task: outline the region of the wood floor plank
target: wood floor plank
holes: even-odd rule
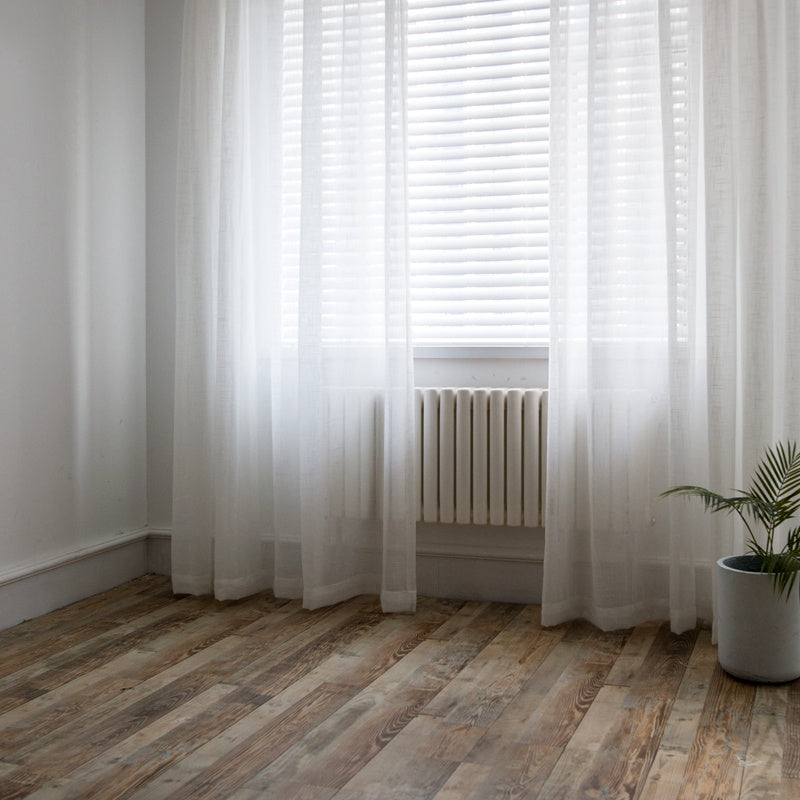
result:
[[[603,633],[584,621],[542,629],[538,607],[420,598],[416,615],[383,615],[377,597],[365,596],[314,612],[266,593],[234,602],[169,595],[169,580],[148,577],[0,633],[0,798],[43,800],[394,800],[624,800],[796,800],[800,795],[800,680],[783,686],[756,686],[732,679],[719,669],[708,628],[674,637],[663,622],[649,622],[631,630]]]
[[[409,672],[407,666],[415,666],[409,656],[389,670],[286,753],[251,779],[245,788],[275,791],[284,784],[301,781],[323,786],[341,788],[406,726],[483,648],[521,612],[522,607],[509,604],[482,604],[470,610],[475,612],[468,627],[452,627],[452,635],[445,641],[431,638],[430,643],[439,653],[427,658],[423,664]]]
[[[690,657],[682,680],[674,701],[660,744],[660,750],[665,751],[680,752],[688,755],[694,741],[701,720],[700,713],[711,684],[717,666],[716,651],[711,644],[711,632],[707,629],[699,632],[695,647]]]
[[[334,712],[347,703],[355,693],[351,688],[328,684],[323,684],[275,719],[272,725],[264,726],[219,761],[187,783],[175,789],[171,795],[173,799],[189,798],[196,800],[207,798],[227,798],[251,776],[267,765],[271,763],[306,733],[315,729]],[[306,781],[303,776],[302,782],[314,783],[313,779]]]
[[[492,763],[462,762],[436,796],[437,800],[442,798],[461,797],[470,800],[503,800],[508,797],[519,798],[536,798],[551,775],[563,752],[558,748],[540,745],[516,743],[508,747],[507,756]],[[469,784],[465,785],[465,776],[470,776]]]
[[[403,751],[412,762],[417,758],[426,757],[444,761],[459,763],[466,760],[469,754],[484,733],[482,729],[469,725],[456,725],[437,717],[421,714],[412,720],[395,738],[402,742]]]
[[[178,726],[160,741],[159,746],[165,742],[176,758],[167,763],[161,763],[143,788],[131,795],[132,800],[165,800],[188,794],[187,786],[202,783],[207,775],[226,768],[233,759],[244,760],[251,749],[258,751],[265,730],[274,731],[280,728],[279,719],[296,719],[299,710],[308,708],[320,691],[320,687],[335,685],[321,681],[320,671],[313,671],[279,694],[264,702],[222,731],[217,732],[197,747],[191,748],[191,737]],[[287,737],[284,732],[282,740],[275,739],[270,745],[276,749],[268,757],[273,757],[303,735],[304,729],[295,722],[292,735]],[[357,693],[352,687],[340,686],[342,702]],[[141,752],[134,755],[133,759],[149,766],[148,752]],[[201,734],[195,732],[195,739],[200,739]],[[330,705],[328,710],[333,710],[336,706]],[[185,748],[190,752],[179,752]],[[203,733],[209,733],[205,727]]]
[[[606,738],[611,732],[625,704],[627,696],[626,687],[613,684],[606,683],[600,690],[565,746],[565,750],[578,749],[588,753],[596,752],[601,749]]]
[[[639,795],[654,758],[670,707],[670,701],[659,697],[628,695],[616,718],[614,725],[604,739],[590,767],[590,773],[583,780],[575,796],[612,800],[627,800]]]
[[[51,745],[43,750],[40,741],[31,746],[20,749],[17,756],[23,766],[20,771],[28,785],[33,783],[32,773],[36,775],[40,783],[67,773],[95,755],[102,749],[113,745],[136,732],[150,721],[163,715],[204,691],[217,682],[231,676],[239,668],[247,669],[258,644],[255,639],[245,637],[246,647],[239,647],[236,653],[224,653],[213,662],[207,662],[142,696],[122,709],[110,713],[101,707],[94,713],[92,722],[88,724],[87,714],[43,740]],[[335,627],[333,633],[318,634],[312,646],[306,645],[296,653],[299,666],[293,665],[292,674],[296,676],[303,669],[309,669],[313,661],[313,645],[322,642],[327,646],[361,629],[364,623],[364,614],[347,614],[350,620]],[[72,733],[77,726],[89,733],[89,741]],[[315,656],[322,659],[327,651],[322,646]],[[4,783],[0,780],[0,796],[3,796]],[[18,776],[10,775],[8,781],[16,781]],[[373,619],[374,613],[367,618]]]
[[[22,644],[35,648],[42,641],[52,643],[54,631],[67,636],[75,627],[80,627],[88,621],[95,621],[118,612],[121,607],[133,604],[150,595],[170,595],[170,580],[167,576],[146,575],[113,588],[105,592],[96,594],[38,617],[24,621],[10,628],[0,631],[0,648],[5,652],[6,648]]]
[[[540,790],[533,796],[537,800],[575,800],[580,797],[578,793],[578,788],[590,774],[590,768],[595,756],[595,752],[575,748],[568,750],[564,749],[548,774],[547,778]],[[588,800],[584,796],[579,800]]]
[[[514,700],[492,724],[467,757],[467,761],[491,767],[469,797],[536,797],[547,783],[567,744],[575,733],[593,702],[624,643],[626,636],[597,637],[598,631],[581,622],[558,631],[558,640],[541,663],[532,665],[526,680]],[[453,791],[452,782],[443,788],[446,797]],[[459,781],[461,776],[454,772],[453,781]]]
[[[714,671],[700,717],[697,733],[690,752],[683,784],[679,796],[680,800],[714,800],[718,798],[739,797],[743,775],[743,764],[746,754],[756,686],[731,678],[717,665]]]
[[[800,780],[783,778],[781,782],[780,792],[776,800],[796,800],[800,795]],[[746,800],[746,798],[742,798],[742,800]]]
[[[149,784],[147,794],[142,798],[173,797],[180,787],[207,771],[212,772],[231,759],[233,752],[260,748],[260,730],[265,727],[271,727],[279,714],[313,694],[322,682],[337,682],[342,688],[342,697],[346,698],[356,691],[353,685],[352,661],[348,658],[343,661],[327,654],[323,648],[317,651],[319,664],[302,676],[295,673],[296,680],[285,689],[271,697],[251,714],[232,725],[221,735],[217,736],[187,755],[179,762]],[[405,647],[386,632],[397,632],[397,618],[383,617],[379,625],[363,633],[356,648],[362,655],[360,662],[362,676],[387,668],[388,663],[386,650],[387,640],[396,658],[402,657]],[[255,691],[263,691],[266,687],[255,682],[247,669],[230,676],[225,682],[238,682],[245,688],[252,685]],[[429,625],[431,621],[423,611],[419,616],[405,619],[414,621],[403,634],[412,640],[418,636],[417,628]],[[171,752],[175,752],[178,744],[170,744]],[[342,652],[351,652],[346,646]],[[177,739],[181,738],[180,732],[176,732]],[[371,640],[373,647],[366,645]]]
[[[408,737],[396,736],[344,784],[335,795],[338,800],[404,800],[409,797],[425,800],[432,799],[457,767],[457,763],[417,754],[412,762],[407,757],[407,748],[416,750]],[[414,764],[414,770],[408,770],[409,762]]]
[[[167,631],[156,639],[133,649],[91,671],[86,672],[25,704],[0,716],[0,754],[12,752],[74,720],[82,714],[106,701],[113,700],[151,677],[205,649],[247,625],[255,613],[264,618],[266,611],[264,603],[253,607],[245,605],[234,608],[226,608],[223,612],[212,610],[180,627]]]
[[[284,785],[300,782],[340,789],[391,741],[420,711],[435,694],[428,689],[410,689],[388,698],[382,692],[369,689],[360,693],[305,736],[291,748],[256,774],[245,784],[246,788],[275,792],[278,797]],[[208,797],[223,797],[209,793]]]
[[[100,600],[96,601],[97,605],[81,613],[58,613],[63,621],[52,626],[30,629],[26,629],[27,623],[8,629],[15,632],[13,638],[7,637],[0,644],[0,651],[3,655],[0,661],[0,680],[45,659],[57,655],[106,631],[115,631],[118,627],[158,609],[173,604],[174,600],[168,584],[157,584],[136,593],[126,593],[107,605],[100,605]]]
[[[700,722],[700,713],[716,667],[716,652],[711,643],[711,631],[707,628],[699,631],[696,641],[670,712],[655,756],[642,791],[641,800],[675,800],[680,793],[691,748],[696,736]]]
[[[616,710],[608,709],[614,722],[605,732],[602,742],[590,764],[585,765],[580,783],[572,779],[575,796],[624,800],[639,796],[654,759],[675,697],[681,685],[695,638],[695,631],[679,636],[672,635],[665,624],[660,626],[629,683],[627,691]]]
[[[483,762],[487,759],[497,759],[510,742],[534,744],[561,749],[567,744],[603,685],[616,657],[624,645],[625,636],[599,636],[597,631],[581,623],[567,631],[524,684],[513,703],[509,705],[491,726],[469,759]]]
[[[629,686],[636,676],[641,673],[644,661],[651,649],[657,635],[662,627],[662,623],[658,621],[650,621],[639,626],[631,633],[606,680],[607,685]]]
[[[176,612],[165,607],[146,615],[137,622],[124,625],[119,638],[112,632],[106,632],[46,659],[37,661],[0,679],[0,716],[8,712],[72,681],[128,652],[131,648],[173,627],[178,627],[189,619],[183,610]],[[202,609],[196,606],[193,619],[202,616]]]
[[[258,685],[252,690],[236,686],[232,675],[225,685],[230,692],[236,689],[236,693],[224,696],[219,703],[207,703],[208,708],[190,721],[176,725],[154,741],[128,743],[122,750],[123,764],[113,763],[117,756],[113,755],[106,772],[115,772],[115,792],[122,785],[128,785],[133,789],[146,782],[149,778],[187,756],[200,746],[229,728],[262,704],[264,685]],[[343,686],[356,687],[367,684],[371,675],[379,674],[401,658],[411,642],[418,641],[421,632],[430,631],[441,622],[441,614],[427,613],[424,609],[410,621],[390,617],[382,618],[381,624],[360,638],[356,653],[357,666],[349,659],[343,664],[333,658],[325,659],[323,650],[317,654],[326,664],[326,672]],[[87,796],[102,798],[107,796],[108,778],[102,773],[87,789]],[[238,747],[243,749],[254,748],[264,754],[262,745],[263,731],[259,730],[259,735]],[[236,761],[236,753],[232,748],[223,752],[227,768]],[[353,693],[341,691],[342,703]],[[324,678],[319,671],[313,676],[316,683]],[[263,716],[258,728],[266,727]],[[268,737],[272,736],[270,727],[266,726]],[[342,652],[351,654],[346,647]]]
[[[436,800],[495,800],[490,790],[486,788],[497,783],[493,780],[494,772],[492,767],[487,765],[466,762],[458,765],[451,775],[435,796]]]
[[[19,769],[19,765],[16,764],[0,762],[0,778],[1,778],[14,772]]]
[[[785,780],[794,781],[800,781],[800,680],[796,680],[789,685],[788,689],[784,739],[783,746],[782,775]]]
[[[527,609],[502,631],[484,649],[425,709],[424,713],[445,717],[449,723],[488,727],[514,699],[531,673],[541,664],[559,640],[559,634],[541,630],[540,614]]]
[[[276,795],[269,793],[265,793],[261,790],[239,789],[225,800],[274,800],[285,798],[289,800],[330,800],[336,796],[338,790],[329,788],[299,783],[292,783],[282,788],[282,795]]]
[[[692,630],[680,635],[672,634],[669,629],[669,623],[663,622],[660,627],[640,668],[630,683],[630,692],[641,697],[655,697],[673,700],[681,684],[694,647],[698,631]]]
[[[744,769],[741,791],[741,797],[747,800],[770,800],[780,795],[782,778],[783,743],[784,739],[788,690],[788,686],[766,687],[761,686],[756,688],[756,692],[746,754],[742,765]]]
[[[688,753],[681,750],[659,748],[656,753],[647,776],[641,795],[639,800],[675,800],[680,794],[684,779],[689,758]]]
[[[511,604],[499,604],[481,603],[466,605],[409,654],[373,682],[372,687],[387,692],[403,689],[411,685],[417,689],[430,691],[434,697],[451,682],[512,620],[524,607]],[[442,628],[448,628],[450,634],[446,637],[441,636]],[[460,619],[458,626],[451,626],[450,622],[456,617]]]
[[[109,627],[74,645],[67,645],[48,657],[30,662],[0,679],[0,712],[9,709],[8,699],[26,691],[31,695],[44,693],[70,680],[76,676],[89,671],[121,654],[189,621],[201,617],[210,610],[211,604],[207,598],[186,598],[178,602],[162,603],[155,609],[124,623]]]
[[[403,655],[411,642],[418,640],[421,631],[429,630],[441,623],[441,615],[423,611],[410,624],[398,625],[398,618],[381,616],[377,625],[361,632],[357,648],[359,670],[354,670],[352,661],[348,656],[344,663],[329,653],[350,653],[345,640],[359,630],[351,625],[350,629],[340,625],[330,630],[340,634],[338,641],[329,633],[324,642],[318,639],[313,650],[314,660],[310,660],[308,647],[295,653],[291,659],[295,664],[283,671],[273,666],[272,671],[254,674],[246,669],[229,677],[226,681],[252,687],[251,691],[269,697],[281,686],[296,687],[304,674],[318,682],[323,679],[323,673],[314,666],[324,663],[326,676],[334,675],[341,681],[337,695],[344,703],[355,691],[354,686],[360,685],[372,675],[379,674]],[[217,756],[218,764],[205,764],[205,770],[211,777],[193,779],[190,789],[185,790],[193,797],[202,795],[204,783],[224,783],[227,779],[222,774],[228,775],[232,764],[238,765],[234,772],[245,770],[255,751],[257,759],[267,756],[273,758],[298,736],[297,731],[288,739],[282,739],[277,750],[263,747],[263,731],[259,729],[233,746],[222,750]],[[179,743],[185,737],[177,732],[178,742],[171,743],[169,749],[172,756],[180,755]],[[170,797],[175,795],[175,784],[181,782],[179,770],[173,777]],[[268,725],[267,737],[275,738]],[[147,754],[143,758],[140,754],[138,760],[149,761]],[[206,757],[210,748],[205,748],[202,756]],[[276,684],[275,675],[283,676]],[[285,675],[292,675],[291,681],[286,679]],[[357,614],[350,619],[361,619]],[[309,697],[313,697],[313,691],[309,691]],[[286,733],[290,729],[283,724]],[[204,730],[209,731],[207,723]]]
[[[12,776],[8,779],[15,782],[22,775],[27,785],[35,782],[31,775],[36,774],[38,783],[64,774],[95,755],[98,750],[113,744],[239,669],[246,669],[263,651],[265,641],[284,645],[298,639],[298,646],[306,646],[304,635],[310,631],[318,637],[327,629],[330,620],[338,621],[354,615],[353,609],[340,608],[316,617],[297,611],[269,634],[266,628],[257,635],[240,637],[233,635],[165,670],[106,703],[94,706],[72,722],[18,749],[14,756],[24,765],[19,776]],[[4,783],[0,780],[0,796],[4,796]],[[285,613],[279,608],[277,615],[282,619]]]
[[[473,726],[451,724],[437,717],[419,715],[410,721],[385,747],[345,784],[336,796],[338,800],[358,800],[362,798],[388,798],[413,796],[421,800],[435,796],[470,750],[482,732]],[[413,773],[409,773],[408,764],[414,764]]]
[[[59,800],[66,797],[83,797],[97,799],[123,796],[137,786],[140,780],[146,781],[149,776],[159,771],[159,755],[164,756],[166,750],[155,745],[163,739],[165,731],[175,730],[183,726],[192,726],[197,734],[201,732],[210,708],[222,707],[231,710],[237,705],[229,697],[238,691],[236,687],[217,684],[119,743],[102,750],[95,756],[64,776],[49,780],[30,796],[30,800]],[[151,757],[143,774],[137,769],[139,763],[131,764],[131,752],[142,753],[147,750]]]

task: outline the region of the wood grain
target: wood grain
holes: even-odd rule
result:
[[[717,665],[714,671],[700,716],[697,732],[691,747],[683,784],[679,796],[682,800],[714,800],[718,798],[739,797],[742,782],[755,694],[755,686],[730,677]]]
[[[235,603],[172,595],[167,579],[149,576],[0,633],[0,797],[42,800],[263,800],[512,800],[685,800],[796,800],[800,795],[800,682],[761,687],[735,680],[720,670],[708,628],[674,636],[663,622],[649,621],[632,630],[604,633],[583,621],[543,629],[538,607],[420,598],[416,615],[383,615],[377,597],[362,597],[314,612],[264,593]]]
[[[782,768],[782,777],[787,780],[800,781],[800,681],[794,681],[788,689]],[[800,797],[800,793],[796,796]]]
[[[741,796],[753,800],[764,800],[780,796],[782,782],[781,767],[788,692],[787,687],[769,687],[758,686],[756,692],[752,720],[748,737],[748,745],[743,765],[744,771],[742,783]]]
[[[699,709],[703,706],[716,666],[716,651],[711,645],[711,632],[707,628],[698,632],[696,643],[688,662],[660,740],[659,746],[648,774],[641,796],[641,800],[675,800],[681,790],[691,747],[697,735],[700,722]]]

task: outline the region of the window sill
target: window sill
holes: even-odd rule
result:
[[[544,388],[548,387],[548,348],[544,346],[537,347],[467,346],[414,347],[415,384],[422,387],[489,387]]]
[[[440,359],[449,360],[484,359],[513,359],[548,360],[548,345],[526,346],[496,346],[490,345],[482,346],[478,345],[464,346],[459,345],[445,346],[433,346],[423,345],[414,347],[414,360],[435,360]]]

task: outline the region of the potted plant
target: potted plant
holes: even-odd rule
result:
[[[736,677],[761,682],[784,682],[800,677],[800,591],[795,591],[800,563],[800,525],[784,530],[800,510],[800,455],[796,443],[777,443],[766,451],[754,471],[750,487],[747,491],[736,490],[734,496],[726,497],[698,486],[676,486],[662,493],[662,497],[675,495],[700,498],[706,511],[738,514],[746,529],[748,554],[725,557],[717,562],[716,584],[718,657],[722,668]],[[776,539],[780,527],[785,536],[785,544],[778,549]]]

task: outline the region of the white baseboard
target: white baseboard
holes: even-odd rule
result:
[[[535,562],[505,561],[498,559],[487,560],[478,558],[459,557],[457,561],[451,556],[417,555],[417,590],[419,595],[453,599],[531,604],[540,604],[542,595],[543,565]]]
[[[503,602],[536,603],[541,602],[543,529],[419,524],[418,529],[417,582],[420,595],[473,600],[491,600]],[[0,630],[98,593],[148,573],[171,575],[171,529],[144,529],[112,535],[105,540],[58,556],[29,563],[0,574]]]
[[[10,627],[24,620],[32,618],[106,590],[147,573],[147,548],[148,530],[144,529],[116,534],[102,541],[56,556],[31,562],[0,573],[0,630]]]
[[[420,595],[458,599],[539,604],[542,596],[544,545],[544,529],[538,528],[417,523],[417,588]]]
[[[421,523],[417,525],[417,582],[419,595],[472,600],[491,600],[500,602],[541,603],[544,532],[541,528],[514,528]],[[148,538],[148,572],[166,575],[171,574],[170,529],[151,529]]]

